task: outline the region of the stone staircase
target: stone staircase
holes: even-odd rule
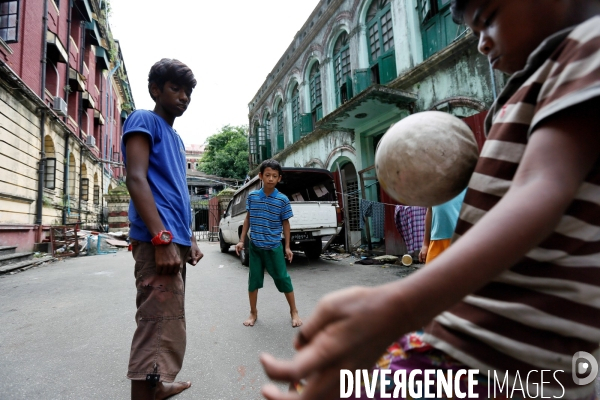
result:
[[[4,274],[19,270],[22,271],[54,259],[52,256],[47,256],[36,258],[34,258],[34,252],[27,252],[17,253],[16,250],[17,246],[0,246],[0,274]]]

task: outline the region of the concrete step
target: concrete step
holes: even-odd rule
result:
[[[55,260],[54,256],[45,256],[43,257],[30,259],[18,262],[5,265],[0,267],[0,274],[2,274],[21,269],[27,269],[49,261]]]
[[[16,251],[17,246],[0,246],[0,256],[3,255],[10,254],[14,254]]]
[[[26,252],[24,253],[16,253],[10,254],[0,255],[0,267],[10,264],[17,263],[23,261],[32,259],[34,254],[33,252]]]

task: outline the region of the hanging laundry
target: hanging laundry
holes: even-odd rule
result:
[[[421,207],[397,205],[395,208],[394,217],[394,221],[397,229],[402,236],[406,244],[408,253],[412,253],[419,250],[422,246],[424,235],[426,208]]]
[[[363,199],[362,198],[359,206],[360,216],[360,228],[363,229],[364,227],[364,217],[372,217],[372,227],[371,236],[375,238],[384,238],[385,228],[385,205],[381,203]]]

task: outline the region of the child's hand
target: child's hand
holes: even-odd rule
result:
[[[285,251],[285,259],[289,261],[291,264],[293,257],[293,253],[290,248],[286,248]]]
[[[173,242],[167,245],[162,245],[154,246],[155,252],[155,258],[156,268],[157,274],[162,275],[174,274],[178,273],[181,266],[181,258],[178,246]]]
[[[320,301],[314,315],[302,325],[294,344],[298,352],[292,360],[278,360],[267,354],[261,354],[261,362],[268,376],[274,380],[292,382],[306,379],[306,383],[301,394],[281,393],[275,386],[265,386],[262,392],[265,397],[270,400],[312,399],[339,398],[340,372],[341,368],[353,370],[372,367],[379,357],[398,335],[402,328],[394,330],[389,328],[391,315],[386,310],[389,306],[389,296],[388,289],[355,287],[329,294]],[[365,325],[371,329],[364,329]]]
[[[203,254],[199,248],[195,240],[193,242],[192,240],[192,245],[187,261],[190,265],[196,265],[203,256]]]
[[[423,245],[419,253],[419,255],[418,257],[420,262],[425,263],[426,261],[427,256],[428,252],[428,247],[427,245]]]
[[[240,242],[236,244],[235,249],[237,255],[239,256],[241,251],[244,249],[244,243],[240,241]]]

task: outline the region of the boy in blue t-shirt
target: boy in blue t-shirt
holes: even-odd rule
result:
[[[452,199],[440,205],[427,208],[425,220],[424,240],[419,255],[419,261],[429,263],[450,246],[452,237],[456,227],[459,215],[466,192],[465,188],[461,193]]]
[[[182,365],[186,344],[186,333],[184,303],[185,289],[186,261],[194,266],[203,256],[191,231],[191,217],[189,196],[187,191],[185,150],[182,140],[172,127],[175,119],[184,113],[190,101],[192,91],[196,84],[192,71],[178,60],[163,59],[152,66],[148,79],[149,92],[155,103],[154,111],[140,110],[130,114],[123,127],[122,148],[127,174],[126,182],[131,198],[129,217],[131,224],[130,236],[133,256],[136,262],[135,271],[137,293],[136,300],[137,310],[135,318],[137,327],[133,337],[127,376],[132,381],[131,392],[132,399],[154,399],[170,397],[190,387],[191,382],[173,382]]]
[[[260,167],[259,177],[263,183],[263,188],[249,193],[246,203],[247,213],[239,242],[236,246],[236,251],[238,255],[243,248],[246,235],[250,226],[249,265],[249,286],[250,316],[244,322],[244,326],[254,326],[257,319],[257,301],[258,289],[263,287],[265,267],[274,281],[276,286],[280,292],[284,293],[290,307],[290,311],[293,327],[298,327],[302,325],[296,306],[292,283],[285,264],[285,258],[291,263],[293,256],[290,246],[290,227],[289,220],[293,215],[289,199],[275,188],[282,176],[282,168],[275,159],[264,160]],[[285,255],[284,257],[281,238],[282,231],[285,239]]]

